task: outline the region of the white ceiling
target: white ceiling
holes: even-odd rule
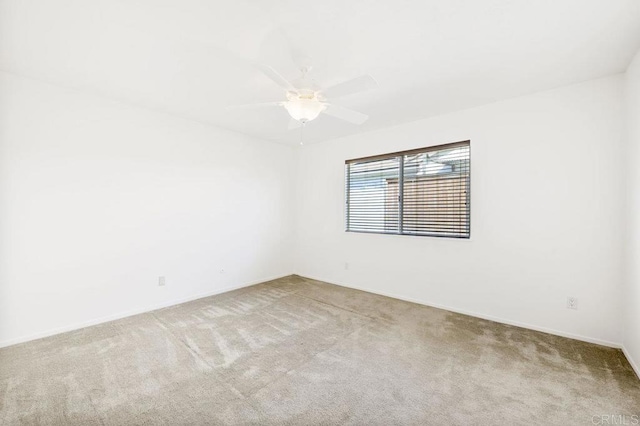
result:
[[[366,73],[373,75],[379,82],[379,89],[346,97],[335,103],[369,114],[371,119],[360,127],[324,115],[309,124],[304,134],[307,142],[330,139],[624,71],[635,51],[640,47],[640,0],[357,0],[73,0],[0,0],[0,69],[211,124],[266,139],[292,144],[299,140],[299,131],[287,130],[288,116],[284,109],[228,110],[226,106],[283,99],[283,91],[251,65],[255,61],[269,64],[292,81],[299,76],[291,57],[291,51],[302,51],[313,58],[312,78],[323,87]]]

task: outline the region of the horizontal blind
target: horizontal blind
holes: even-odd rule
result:
[[[352,231],[466,238],[470,237],[470,146],[468,141],[348,161],[346,165],[347,230]]]
[[[400,170],[400,162],[398,157],[347,164],[347,230],[352,231],[386,233],[399,233],[398,185],[390,185],[390,181],[398,181]]]
[[[406,234],[460,237],[469,237],[469,202],[468,198],[469,174],[469,144],[465,145],[404,155],[403,204],[403,222],[402,232]]]

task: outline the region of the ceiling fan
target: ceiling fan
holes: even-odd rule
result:
[[[374,78],[367,74],[351,79],[324,89],[320,88],[307,78],[308,73],[312,69],[309,57],[298,58],[302,75],[300,79],[290,82],[273,68],[267,65],[260,64],[256,66],[270,79],[285,91],[286,100],[262,103],[256,103],[229,107],[229,109],[247,109],[267,107],[283,107],[291,117],[288,129],[293,129],[302,126],[315,119],[322,113],[358,125],[364,123],[369,117],[365,114],[330,103],[328,99],[334,99],[375,88],[378,84]]]

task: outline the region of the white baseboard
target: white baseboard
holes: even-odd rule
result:
[[[297,274],[307,278],[325,282],[343,287],[354,289],[436,308],[501,323],[520,327],[605,346],[621,349],[630,364],[640,379],[640,369],[624,346],[618,343],[608,341],[575,334],[505,319],[428,302],[391,293],[377,291],[361,287],[350,285],[307,275]],[[4,341],[0,341],[0,348],[6,347],[79,329],[120,319],[168,307],[250,286],[292,275],[285,274],[253,281],[212,291],[174,300],[143,308],[128,311],[62,327],[51,329],[46,331]]]
[[[621,348],[630,365],[631,365],[635,372],[638,378],[640,379],[640,369],[639,367],[634,360],[629,352],[623,344]]]
[[[239,285],[231,286],[205,293],[198,294],[179,299],[173,300],[142,308],[131,310],[78,323],[52,329],[17,338],[0,341],[0,348],[6,347],[30,341],[55,335],[91,326],[116,320],[168,307],[211,296],[258,284],[284,277],[290,276],[292,274],[286,274],[253,281]]]
[[[367,292],[397,299],[461,314],[523,328],[578,340],[618,349],[622,348],[622,344],[609,341],[547,328],[529,324],[465,310],[408,297],[386,292],[382,292],[365,288],[337,282],[302,274],[296,273],[299,276],[340,286]]]

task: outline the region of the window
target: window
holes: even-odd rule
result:
[[[470,141],[461,142],[419,149],[346,161],[346,231],[361,232],[463,238],[470,238]]]

